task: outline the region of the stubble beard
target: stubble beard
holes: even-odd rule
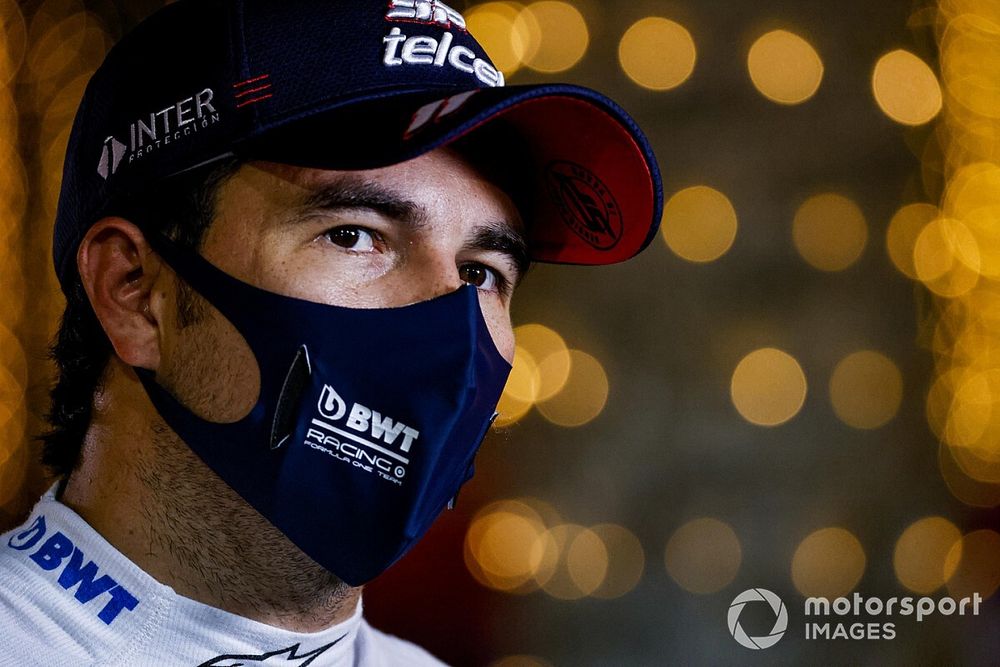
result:
[[[169,555],[168,561],[175,564],[174,577],[184,584],[185,589],[205,592],[204,598],[217,601],[222,608],[256,619],[279,619],[296,627],[305,618],[312,632],[325,626],[357,598],[358,591],[312,560],[208,467],[188,445],[156,414],[151,421],[152,446],[148,457],[135,462],[137,476],[148,493],[148,500],[139,510],[152,529],[153,548]],[[214,339],[198,329],[211,327],[210,307],[199,294],[180,284],[177,307],[178,323],[194,349],[188,358],[201,360],[173,370],[172,377],[161,378],[176,397],[175,387],[196,388],[193,408],[216,404],[228,398],[203,389],[207,369],[200,367],[219,357],[203,341]],[[246,447],[266,446],[262,443],[243,443]]]
[[[354,589],[311,559],[213,472],[161,419],[157,418],[152,427],[154,456],[153,460],[137,461],[137,476],[148,492],[147,499],[139,511],[151,528],[152,548],[169,555],[168,561],[177,569],[172,573],[188,590],[205,591],[201,597],[218,602],[217,606],[254,619],[282,619],[290,624],[307,617],[310,624],[320,623],[325,616],[332,621],[354,597]]]

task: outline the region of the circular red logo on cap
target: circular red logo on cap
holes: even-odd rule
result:
[[[549,191],[565,222],[576,234],[596,249],[609,250],[617,244],[622,235],[622,220],[621,211],[614,197],[606,185],[592,172],[578,164],[566,161],[555,161],[547,166],[547,180]]]

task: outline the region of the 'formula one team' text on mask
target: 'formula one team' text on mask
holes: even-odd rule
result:
[[[179,276],[225,316],[244,337],[259,365],[261,386],[258,401],[247,415],[234,423],[213,423],[194,414],[157,383],[153,371],[135,369],[155,408],[165,421],[220,477],[309,556],[350,585],[360,585],[378,576],[418,541],[472,473],[474,456],[495,415],[494,411],[511,367],[495,347],[482,313],[476,288],[469,286],[428,301],[392,309],[354,309],[321,304],[275,294],[244,283],[218,269],[195,252],[182,248],[158,233],[147,234],[150,244]]]

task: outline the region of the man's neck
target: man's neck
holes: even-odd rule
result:
[[[159,419],[144,425],[140,419],[113,419],[96,409],[84,446],[83,461],[67,482],[61,499],[122,553],[158,581],[171,587],[180,595],[262,623],[297,632],[316,632],[347,619],[353,614],[362,588],[348,586],[310,559],[221,480]],[[128,407],[118,403],[116,413]]]

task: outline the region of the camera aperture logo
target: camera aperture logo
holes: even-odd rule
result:
[[[768,648],[776,644],[786,632],[788,625],[788,615],[786,607],[781,599],[774,593],[766,589],[754,588],[740,593],[731,603],[728,613],[728,625],[730,633],[737,642],[747,648],[756,650]],[[775,622],[769,634],[762,636],[752,637],[748,635],[739,622],[739,618],[745,606],[755,602],[764,602],[770,606],[775,615]]]

